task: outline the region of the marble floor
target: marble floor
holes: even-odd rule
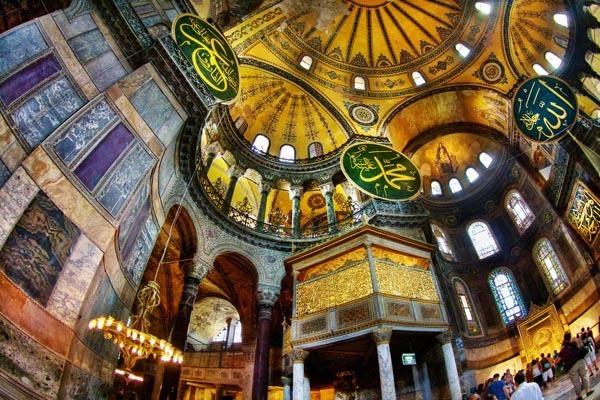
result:
[[[543,390],[544,400],[576,400],[577,397],[572,384],[567,375],[561,375],[549,388]],[[600,400],[600,373],[596,373],[593,377],[589,377],[590,383],[590,387],[595,391],[589,396],[582,395],[584,400]]]

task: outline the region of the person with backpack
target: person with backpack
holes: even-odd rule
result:
[[[590,389],[586,368],[585,357],[587,350],[585,346],[579,347],[576,342],[572,340],[571,332],[567,331],[564,335],[563,343],[556,362],[563,364],[565,370],[568,374],[573,385],[577,396],[577,400],[583,400],[581,394],[584,389],[586,392],[586,396],[590,396],[595,390]]]

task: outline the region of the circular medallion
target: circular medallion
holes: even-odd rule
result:
[[[484,208],[486,211],[490,211],[494,209],[495,207],[495,202],[493,200],[489,200],[485,203]]]
[[[457,219],[456,217],[451,215],[452,216],[447,216],[445,219],[446,225],[450,226],[452,225],[456,225],[457,223]]]
[[[312,194],[308,199],[308,204],[311,209],[319,209],[324,207],[326,203],[325,202],[325,198],[320,194]]]
[[[352,104],[348,109],[350,117],[357,123],[363,125],[367,126],[371,126],[377,123],[378,119],[376,110],[369,106],[362,104]]]
[[[504,77],[504,68],[502,64],[498,60],[494,59],[488,59],[481,65],[479,70],[481,78],[485,82],[489,84],[494,84],[500,82]]]

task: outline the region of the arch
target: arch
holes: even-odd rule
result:
[[[436,196],[438,195],[442,195],[443,193],[441,185],[439,181],[435,180],[431,181],[431,194]]]
[[[438,248],[443,257],[448,260],[455,261],[455,257],[447,235],[445,231],[439,226],[435,224],[431,224],[432,233],[438,245]]]
[[[363,91],[367,89],[366,79],[362,76],[355,76],[353,82],[353,87],[354,89]]]
[[[286,144],[281,146],[279,153],[279,160],[283,162],[288,162],[292,163],[294,162],[296,157],[296,153],[295,149],[292,145]]]
[[[313,62],[313,58],[311,56],[307,55],[303,55],[301,58],[299,63],[301,67],[305,69],[306,70],[310,70]]]
[[[469,224],[467,228],[467,232],[475,249],[479,259],[483,259],[496,253],[500,250],[498,245],[487,222],[481,220],[475,221]]]
[[[506,195],[504,204],[505,208],[519,232],[522,233],[526,231],[535,219],[535,216],[522,196],[516,189],[512,189]]]
[[[560,293],[569,286],[569,281],[562,265],[550,241],[546,238],[541,238],[533,245],[533,258],[545,279],[547,284],[550,288],[552,293],[556,295]]]
[[[466,284],[462,279],[456,277],[452,280],[455,293],[458,299],[458,304],[461,309],[464,322],[465,322],[466,332],[468,336],[478,336],[482,334],[481,324],[477,313],[475,310],[470,292]]]
[[[500,267],[492,271],[488,278],[488,282],[504,325],[508,325],[514,323],[517,318],[525,316],[527,312],[520,292],[510,269],[504,267]]]
[[[457,193],[462,191],[462,186],[459,180],[455,177],[454,177],[449,180],[449,187],[452,193]]]
[[[479,174],[476,169],[472,167],[468,167],[465,172],[465,174],[469,183],[473,183],[474,182],[479,178]]]
[[[252,149],[260,153],[267,154],[270,146],[270,140],[265,135],[259,134],[257,135],[256,135],[252,144]]]

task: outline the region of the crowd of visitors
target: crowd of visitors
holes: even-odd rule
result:
[[[587,330],[584,328],[573,338],[570,332],[565,332],[560,351],[556,350],[552,353],[542,353],[514,375],[507,369],[500,378],[500,373],[496,373],[484,383],[479,384],[475,392],[469,396],[467,400],[543,400],[543,391],[549,388],[556,380],[557,374],[566,374],[571,379],[578,400],[583,400],[582,394],[589,396],[595,391],[590,388],[588,375],[592,376],[599,371],[596,358],[596,346],[592,331],[588,326]]]

